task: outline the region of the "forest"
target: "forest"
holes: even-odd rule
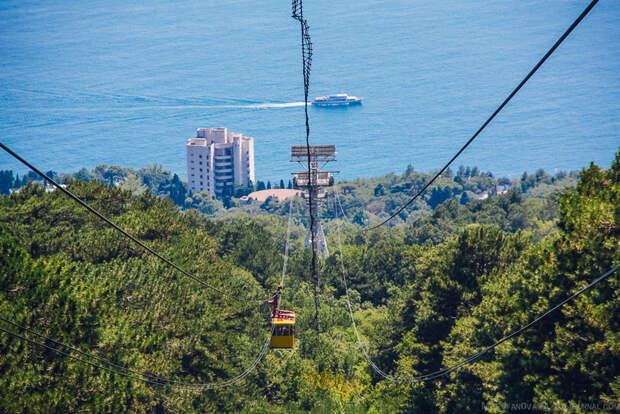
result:
[[[232,194],[227,208],[221,200],[193,201],[200,196],[184,193],[182,181],[163,169],[153,175],[128,170],[122,182],[106,167],[62,177],[68,189],[144,243],[202,281],[194,280],[166,265],[58,191],[49,191],[29,179],[16,186],[13,174],[2,175],[19,190],[0,196],[0,412],[56,412],[419,413],[506,412],[510,411],[609,412],[620,408],[620,308],[617,273],[610,276],[532,327],[457,370],[423,382],[412,378],[458,363],[529,322],[620,263],[620,151],[610,166],[591,166],[577,173],[549,175],[542,170],[511,180],[464,168],[446,175],[391,226],[367,232],[365,226],[389,215],[430,176],[408,168],[403,174],[338,182],[338,197],[328,196],[322,212],[330,256],[319,262],[320,332],[314,328],[315,310],[309,251],[302,246],[305,235],[305,207],[301,199],[244,203]],[[264,301],[279,284],[283,267],[289,208],[292,222],[282,307],[297,312],[295,350],[270,350],[244,379],[227,388],[222,385],[251,367],[270,336],[269,308]],[[143,381],[101,368],[103,358],[133,372],[170,381]],[[372,364],[360,349],[349,313],[348,300],[363,344]],[[202,389],[191,384],[215,383],[217,387]]]
[[[282,178],[278,184],[260,181],[244,186],[225,187],[216,200],[207,192],[193,193],[187,189],[187,182],[161,165],[156,163],[138,170],[119,166],[101,164],[90,170],[84,168],[74,173],[59,173],[47,170],[46,175],[61,183],[76,179],[87,182],[95,181],[130,191],[134,195],[141,195],[148,191],[154,195],[168,197],[180,209],[194,209],[211,218],[228,217],[235,214],[264,215],[288,215],[288,206],[271,197],[262,202],[243,198],[251,192],[274,188],[293,188],[291,181],[286,184]],[[463,206],[472,200],[481,200],[513,190],[527,198],[535,199],[552,198],[565,188],[575,186],[579,172],[559,172],[552,176],[540,168],[532,174],[525,172],[519,177],[507,177],[495,178],[491,172],[482,172],[476,167],[460,166],[455,173],[449,168],[410,209],[393,220],[392,224],[411,223],[421,217],[427,215],[447,200],[454,200]],[[433,173],[417,172],[411,164],[401,175],[390,174],[383,176],[340,181],[339,188],[342,194],[342,202],[353,222],[363,225],[377,222],[388,217],[414,193],[433,177]],[[35,172],[21,175],[9,170],[0,170],[0,194],[9,194],[31,182],[46,185]],[[330,220],[334,215],[333,210],[323,210],[323,219]],[[535,209],[537,202],[529,202]]]

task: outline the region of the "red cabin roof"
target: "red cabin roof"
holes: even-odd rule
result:
[[[295,322],[295,312],[293,311],[284,310],[276,309],[272,316],[273,319],[277,319],[278,320]]]

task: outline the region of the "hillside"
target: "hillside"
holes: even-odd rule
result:
[[[220,199],[213,200],[208,192],[192,193],[188,191],[186,182],[159,164],[154,164],[137,170],[116,165],[107,166],[102,164],[91,170],[82,169],[74,173],[58,173],[48,170],[47,175],[62,183],[75,179],[87,182],[96,181],[129,191],[134,195],[142,195],[149,191],[153,194],[169,198],[182,209],[195,209],[211,218],[219,218],[239,213],[255,216],[269,214],[288,215],[287,203],[279,203],[277,198],[264,196],[248,199],[248,195],[256,190],[260,195],[270,192],[264,189],[292,189],[291,181],[286,185],[282,179],[278,186],[258,181],[247,186],[226,187]],[[554,176],[539,168],[532,175],[525,172],[519,177],[505,177],[497,178],[490,172],[482,172],[476,167],[460,166],[455,174],[450,168],[437,180],[419,200],[393,220],[390,225],[410,224],[421,217],[426,216],[447,200],[453,200],[461,205],[484,200],[509,192],[516,192],[526,199],[553,200],[563,189],[575,187],[579,172],[558,172]],[[429,180],[434,174],[415,171],[410,165],[402,174],[390,174],[383,176],[340,181],[336,187],[341,195],[343,205],[354,222],[361,225],[378,222],[392,214]],[[8,194],[33,181],[43,184],[40,177],[33,172],[20,176],[12,171],[0,170],[0,194]],[[333,217],[332,209],[324,209],[321,216],[328,221]],[[549,206],[538,202],[528,202],[535,209],[539,210],[543,207],[548,210]],[[530,211],[534,217],[539,212]]]
[[[613,275],[520,336],[503,343],[479,361],[433,381],[395,383],[378,375],[360,352],[348,314],[342,267],[349,282],[349,294],[358,328],[371,358],[383,371],[406,378],[454,364],[522,326],[620,262],[620,151],[609,170],[592,165],[580,173],[576,187],[555,195],[550,187],[578,179],[574,176],[527,175],[518,180],[518,190],[478,200],[464,194],[490,177],[463,173],[444,178],[414,210],[426,213],[402,218],[400,226],[365,233],[360,226],[393,211],[415,183],[426,177],[415,172],[341,184],[344,210],[353,223],[339,219],[330,200],[325,207],[327,237],[331,255],[321,266],[320,312],[322,332],[313,331],[314,304],[308,268],[309,254],[301,248],[304,234],[301,217],[294,220],[283,307],[297,311],[297,350],[269,351],[253,372],[232,387],[199,391],[147,383],[115,374],[0,332],[0,412],[224,412],[409,413],[506,412],[512,404],[525,403],[569,409],[589,402],[616,408],[620,401],[620,306],[617,275]],[[33,183],[0,200],[0,317],[133,370],[188,383],[220,382],[239,374],[255,360],[269,334],[269,310],[255,301],[267,297],[280,281],[287,221],[281,213],[261,216],[233,215],[221,220],[209,219],[185,205],[181,210],[167,198],[67,177],[69,189],[166,257],[218,290],[210,289],[163,264],[57,191],[48,192]],[[59,345],[2,321],[0,327],[55,348]],[[288,202],[275,204],[275,213],[288,212]],[[343,246],[341,267],[338,240],[341,225]]]

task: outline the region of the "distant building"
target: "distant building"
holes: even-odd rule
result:
[[[189,138],[187,145],[187,170],[189,189],[193,192],[207,191],[216,196],[221,194],[226,186],[241,185],[247,185],[255,180],[254,157],[254,145],[253,138],[234,133],[229,133],[226,128],[199,128],[195,138]]]

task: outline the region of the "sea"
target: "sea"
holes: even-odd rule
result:
[[[0,9],[0,140],[43,171],[71,172],[104,164],[138,168],[157,163],[186,178],[185,143],[200,127],[224,127],[255,139],[256,180],[278,182],[303,167],[290,163],[290,146],[305,144],[303,89],[299,23],[291,17],[291,2],[280,0],[101,1],[1,0]],[[336,144],[337,161],[324,168],[339,171],[338,180],[403,172],[410,165],[424,173],[439,169],[474,133],[587,5],[590,0],[305,0],[304,9],[314,47],[310,83],[310,98],[342,92],[364,98],[362,106],[342,108],[309,108],[311,144]],[[620,146],[620,0],[602,0],[480,136],[454,163],[510,177],[542,168],[551,173],[583,169],[591,162],[608,168]],[[24,173],[27,169],[2,152],[0,168]]]

